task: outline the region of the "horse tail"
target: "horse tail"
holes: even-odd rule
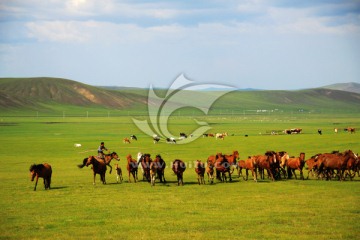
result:
[[[89,158],[84,158],[83,163],[83,164],[76,165],[80,168],[83,168],[85,166],[88,159]]]

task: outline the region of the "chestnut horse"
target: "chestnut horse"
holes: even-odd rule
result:
[[[52,172],[52,167],[48,163],[44,163],[42,164],[34,164],[30,166],[30,169],[31,181],[35,181],[34,180],[36,176],[35,188],[34,186],[34,191],[36,191],[36,189],[38,181],[39,178],[43,178],[45,190],[50,188]]]
[[[103,159],[96,157],[98,160],[102,160],[106,162],[104,163],[111,168],[110,169],[109,173],[111,174],[112,170],[112,166],[110,164],[111,160],[114,159],[118,161],[120,161],[120,160],[116,152],[111,152],[113,153],[105,154],[104,155],[104,159]]]
[[[232,181],[230,168],[231,170],[231,165],[222,153],[218,153],[215,157],[215,163],[214,165],[216,169],[216,177],[218,180],[227,182],[226,172],[227,173],[229,174],[229,180]]]
[[[195,171],[197,174],[198,183],[199,185],[204,184],[205,184],[204,177],[205,169],[205,165],[200,160],[196,160],[195,165]]]
[[[357,155],[356,155],[350,150],[348,150],[343,153],[339,153],[323,154],[319,156],[320,160],[319,168],[319,172],[325,174],[327,180],[331,179],[332,176],[335,169],[337,171],[337,175],[339,179],[340,180],[344,180],[344,173],[346,169],[347,165],[348,162],[350,158],[353,158],[357,159]]]
[[[178,187],[181,183],[181,185],[184,185],[183,178],[183,173],[186,169],[186,165],[185,164],[182,160],[177,159],[173,161],[172,165],[172,169],[175,174],[177,177]]]
[[[224,155],[225,158],[228,162],[232,168],[231,174],[232,174],[234,170],[236,165],[237,165],[237,159],[239,159],[239,152],[236,150],[235,149],[231,155]]]
[[[128,180],[129,184],[131,182],[130,175],[132,175],[135,183],[136,183],[137,179],[138,166],[138,162],[134,159],[132,159],[132,157],[129,153],[126,158],[127,158],[127,166],[128,176]]]
[[[213,161],[210,159],[208,159],[207,162],[206,170],[208,177],[208,182],[210,182],[212,184],[214,180],[214,167],[215,161]]]
[[[257,178],[256,163],[256,157],[254,156],[252,157],[248,157],[248,159],[244,160],[239,161],[239,163],[242,161],[244,162],[242,163],[241,164],[243,169],[244,168],[246,171],[246,180],[243,176],[243,179],[247,181],[248,179],[248,171],[251,171],[252,173],[253,178],[255,182],[257,182]]]
[[[155,186],[155,183],[157,171],[158,165],[157,166],[156,162],[152,161],[151,163],[150,161],[150,167],[149,165],[150,173],[151,186]]]
[[[156,162],[157,168],[156,166],[157,174],[157,175],[160,181],[160,183],[166,183],[165,176],[164,177],[164,172],[166,167],[166,163],[162,158],[160,154],[157,154],[154,160],[155,164]]]
[[[314,178],[316,173],[317,176],[318,174],[318,170],[317,166],[318,156],[322,154],[317,154],[313,156],[309,159],[305,161],[305,162],[307,166],[308,172],[307,179],[309,179],[309,178],[310,172]]]
[[[93,156],[89,156],[88,158],[84,158],[83,163],[82,165],[78,165],[79,168],[83,168],[84,166],[88,167],[90,165],[94,165],[92,166],[93,172],[93,177],[94,175],[93,181],[93,185],[95,185],[95,180],[96,174],[99,174],[101,179],[102,184],[106,184],[105,178],[106,168],[106,164],[103,160],[99,160],[99,159]]]
[[[305,153],[301,152],[303,153],[300,153],[299,157],[293,158],[293,157],[288,159],[286,163],[288,178],[289,180],[292,176],[292,173],[295,177],[296,180],[297,178],[295,171],[296,170],[298,170],[300,173],[300,179],[304,180],[303,172],[303,168],[305,164]]]
[[[276,153],[273,151],[268,151],[264,154],[266,155],[259,155],[255,156],[255,161],[256,165],[259,170],[261,178],[264,179],[264,170],[266,169],[272,181],[275,181],[274,175],[275,169],[274,165],[276,162]]]

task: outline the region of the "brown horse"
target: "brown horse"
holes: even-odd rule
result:
[[[99,159],[93,156],[89,156],[88,158],[84,158],[83,163],[82,165],[78,165],[79,168],[83,168],[84,166],[89,167],[87,166],[92,165],[93,173],[93,183],[95,186],[95,180],[96,174],[99,174],[100,176],[101,182],[104,184],[106,184],[105,178],[106,168],[106,164],[103,160],[99,160]]]
[[[128,180],[129,184],[131,182],[130,175],[132,175],[135,183],[136,183],[137,179],[138,165],[137,161],[134,159],[132,159],[132,157],[129,153],[127,156],[127,166],[128,176]]]
[[[151,181],[150,176],[150,163],[152,162],[151,155],[149,154],[143,154],[140,159],[141,166],[144,172],[143,173],[143,180],[145,180],[145,179],[149,182]]]
[[[156,170],[157,168],[157,175],[160,181],[160,183],[166,183],[165,176],[164,177],[164,172],[166,167],[166,163],[162,158],[160,154],[156,155],[154,162],[155,162],[157,166]]]
[[[177,177],[178,187],[181,183],[181,185],[184,185],[183,178],[183,173],[186,169],[186,165],[185,164],[182,160],[177,159],[173,161],[172,165],[172,169],[175,174]]]
[[[228,155],[224,155],[225,158],[228,162],[229,163],[231,168],[232,168],[231,173],[232,174],[237,164],[237,160],[239,159],[239,152],[236,150],[234,150],[232,154]]]
[[[305,164],[305,153],[301,152],[299,156],[300,157],[293,158],[295,157],[290,158],[286,161],[286,165],[287,169],[288,179],[292,177],[292,173],[295,177],[296,180],[297,178],[295,171],[296,170],[298,170],[300,173],[300,179],[304,180],[303,172],[303,168]]]
[[[120,160],[116,152],[111,152],[113,153],[105,154],[104,155],[104,159],[103,159],[96,157],[98,160],[102,160],[106,162],[104,163],[111,168],[110,169],[109,173],[111,174],[112,170],[112,166],[110,164],[111,160],[114,159],[118,161],[120,161]]]
[[[216,177],[218,180],[227,182],[226,172],[227,173],[229,174],[229,180],[232,181],[231,174],[231,165],[222,153],[218,153],[215,157],[215,164],[214,164],[216,171]]]
[[[199,185],[204,184],[205,184],[204,177],[205,170],[205,166],[204,163],[201,162],[201,160],[196,160],[195,165],[195,172],[196,172]]]
[[[150,161],[150,167],[149,165],[150,173],[151,186],[155,186],[155,183],[157,171],[158,165],[157,166],[156,162],[152,161],[151,163]]]
[[[266,169],[272,181],[275,181],[274,174],[274,165],[276,162],[276,153],[273,151],[268,151],[264,154],[266,155],[260,155],[254,156],[256,165],[259,170],[261,178],[264,179],[264,170]]]
[[[122,171],[121,166],[120,168],[118,164],[115,164],[115,168],[116,174],[117,183],[120,183],[118,182],[122,183],[123,179],[122,175]]]
[[[248,159],[244,160],[240,160],[244,162],[242,169],[243,167],[246,171],[246,180],[243,176],[243,179],[247,181],[248,179],[248,171],[251,171],[252,173],[253,178],[255,182],[257,182],[257,178],[256,163],[256,157],[254,156],[252,157],[248,157]]]
[[[245,169],[245,160],[239,160],[237,163],[236,167],[238,172],[238,177],[242,176],[242,169]]]
[[[317,176],[318,174],[317,166],[318,156],[322,154],[317,154],[313,156],[309,159],[304,162],[306,163],[308,172],[307,179],[309,179],[309,178],[310,172],[314,178],[316,173]]]
[[[208,177],[208,182],[210,182],[212,184],[214,180],[214,166],[215,162],[210,159],[210,161],[208,158],[207,163],[206,170]]]
[[[357,170],[358,172],[359,159],[357,155],[355,153],[353,158],[352,156],[348,161],[347,164],[344,178],[348,177],[349,175],[351,182],[354,177],[355,177]]]
[[[31,181],[35,181],[34,180],[36,176],[35,188],[34,186],[34,191],[36,191],[36,189],[38,181],[39,178],[43,178],[45,190],[50,188],[52,172],[52,167],[48,163],[44,163],[42,164],[34,164],[30,166],[30,169]]]
[[[346,169],[347,165],[348,162],[350,158],[354,158],[357,159],[357,156],[350,150],[348,150],[343,153],[337,153],[323,154],[319,156],[319,162],[320,160],[319,168],[319,172],[324,174],[325,175],[327,180],[331,179],[333,175],[335,170],[337,171],[337,175],[339,179],[340,180],[344,180],[344,173]]]

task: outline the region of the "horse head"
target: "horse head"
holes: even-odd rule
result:
[[[112,152],[111,155],[111,157],[119,161],[120,161],[120,160],[116,152]]]

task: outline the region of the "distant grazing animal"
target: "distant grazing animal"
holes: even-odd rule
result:
[[[302,132],[302,129],[300,128],[295,128],[293,129],[286,129],[285,128],[284,133],[289,134],[298,134]]]
[[[220,139],[224,140],[225,136],[229,136],[228,135],[225,131],[225,133],[216,133],[215,137],[217,138],[215,139]]]
[[[45,190],[50,188],[52,172],[52,168],[50,164],[46,163],[42,163],[44,164],[35,164],[31,165],[29,170],[30,172],[31,177],[31,181],[35,181],[34,180],[36,176],[34,191],[36,191],[36,189],[38,181],[39,178],[43,178]]]
[[[199,185],[204,184],[205,184],[204,177],[205,169],[205,165],[200,160],[196,160],[195,165],[195,172],[197,173],[197,177]]]
[[[137,137],[134,135],[130,135],[130,137],[132,140],[136,140],[137,142]]]
[[[79,168],[83,168],[84,166],[88,167],[90,165],[94,165],[92,166],[93,172],[93,183],[95,186],[95,180],[96,174],[99,174],[101,179],[102,184],[106,184],[105,178],[106,168],[106,164],[103,160],[97,159],[97,158],[93,156],[89,156],[88,158],[84,158],[83,163],[82,165],[78,165]]]
[[[155,136],[154,134],[153,139],[154,144],[158,143],[160,141],[160,137],[156,135]]]
[[[347,131],[350,132],[351,134],[354,133],[355,133],[355,128],[349,127],[348,126]]]
[[[76,143],[75,142],[74,147],[81,147],[82,145],[78,143]]]
[[[128,138],[124,138],[123,141],[125,143],[131,144],[129,143],[131,143],[129,139]]]
[[[118,166],[118,164],[115,164],[116,175],[117,183],[122,183],[123,179],[122,175],[122,171],[121,167]]]
[[[321,135],[322,135],[322,130],[320,129],[318,129],[318,134]]]
[[[176,140],[172,137],[170,138],[168,138],[166,139],[167,143],[172,143],[176,144]]]
[[[338,133],[338,128],[334,128],[334,132],[337,133]]]
[[[127,166],[128,176],[128,180],[129,184],[131,182],[130,175],[132,175],[135,183],[136,183],[137,179],[138,166],[138,162],[134,159],[132,159],[132,157],[129,153],[126,158],[127,158]]]
[[[188,137],[187,134],[183,133],[180,133],[180,138],[187,138]]]
[[[175,174],[177,177],[178,186],[180,185],[184,185],[183,178],[183,173],[186,169],[186,165],[185,164],[182,160],[177,159],[173,161],[172,165],[172,169]]]

